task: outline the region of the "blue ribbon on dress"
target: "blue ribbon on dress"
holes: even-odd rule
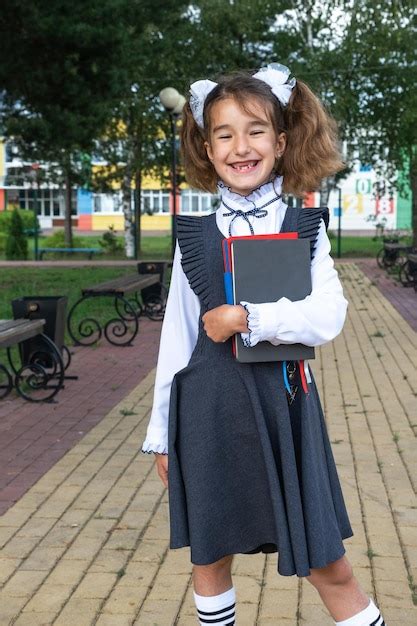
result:
[[[222,199],[222,204],[230,213],[223,213],[223,216],[228,217],[234,215],[229,225],[229,236],[233,236],[232,235],[231,231],[234,220],[241,217],[246,221],[250,229],[251,235],[254,235],[254,231],[253,227],[248,218],[248,216],[253,216],[257,218],[262,218],[268,216],[268,212],[264,209],[282,196],[278,195],[277,196],[268,201],[267,203],[260,207],[255,207],[249,211],[237,210],[230,208]]]
[[[228,209],[229,213],[223,213],[223,216],[228,216],[234,215],[229,225],[229,236],[233,236],[231,232],[233,222],[239,217],[241,217],[248,223],[250,230],[251,234],[254,235],[254,231],[253,227],[248,218],[249,215],[252,215],[257,218],[261,218],[265,217],[268,213],[266,210],[259,208],[255,208],[248,211],[239,210],[235,210],[231,208],[223,202],[226,209]]]

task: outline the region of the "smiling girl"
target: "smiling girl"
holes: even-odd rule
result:
[[[230,337],[239,332],[249,348],[261,341],[319,346],[335,338],[343,327],[347,305],[331,256],[327,234],[328,210],[288,208],[281,197],[283,192],[301,196],[318,187],[321,179],[343,168],[337,145],[336,125],[307,85],[290,77],[288,67],[272,65],[252,75],[242,74],[225,77],[217,83],[206,80],[192,84],[189,103],[185,106],[182,131],[182,152],[187,179],[192,187],[220,194],[221,204],[215,213],[200,218],[178,217],[177,222],[178,240],[166,313],[162,330],[152,413],[142,451],[155,453],[158,473],[169,491],[170,548],[190,546],[195,600],[200,624],[235,624],[235,591],[231,576],[233,554],[278,553],[278,573],[306,577],[315,587],[338,626],[381,626],[385,623],[373,601],[361,589],[344,554],[343,540],[353,535],[344,501],[317,390],[310,369],[295,368],[295,397],[288,398],[281,363],[241,363],[233,358]],[[275,302],[224,304],[222,241],[227,236],[293,232],[310,240],[312,291],[305,299],[293,303],[284,297]],[[308,379],[308,394],[303,391],[303,373]]]

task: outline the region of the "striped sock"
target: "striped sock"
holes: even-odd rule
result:
[[[371,598],[369,605],[363,610],[350,618],[339,622],[335,622],[336,626],[386,626],[385,622],[378,608],[374,603]]]
[[[232,588],[221,594],[213,596],[203,596],[199,595],[194,592],[194,598],[197,609],[198,616],[201,626],[208,626],[212,624],[215,626],[230,626],[235,624],[235,604],[236,596],[234,586]]]

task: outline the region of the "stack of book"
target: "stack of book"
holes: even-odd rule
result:
[[[308,239],[298,239],[297,233],[283,233],[270,235],[231,237],[223,240],[222,244],[224,265],[224,277],[226,300],[228,304],[237,304],[242,301],[253,303],[275,302],[284,296],[292,301],[302,300],[311,293],[311,272],[310,243]],[[300,344],[282,344],[275,346],[268,341],[259,342],[255,347],[245,347],[239,333],[233,336],[233,351],[237,360],[244,363],[274,361],[301,361],[314,358],[314,348]]]

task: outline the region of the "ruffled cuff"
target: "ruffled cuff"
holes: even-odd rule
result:
[[[247,313],[247,317],[248,333],[240,333],[241,335],[242,341],[245,347],[254,347],[261,339],[261,331],[259,309],[258,305],[242,301],[241,300],[240,305],[244,307]]]
[[[142,446],[141,451],[144,453],[149,453],[168,454],[167,445],[163,444],[155,444],[151,442],[145,441]]]

